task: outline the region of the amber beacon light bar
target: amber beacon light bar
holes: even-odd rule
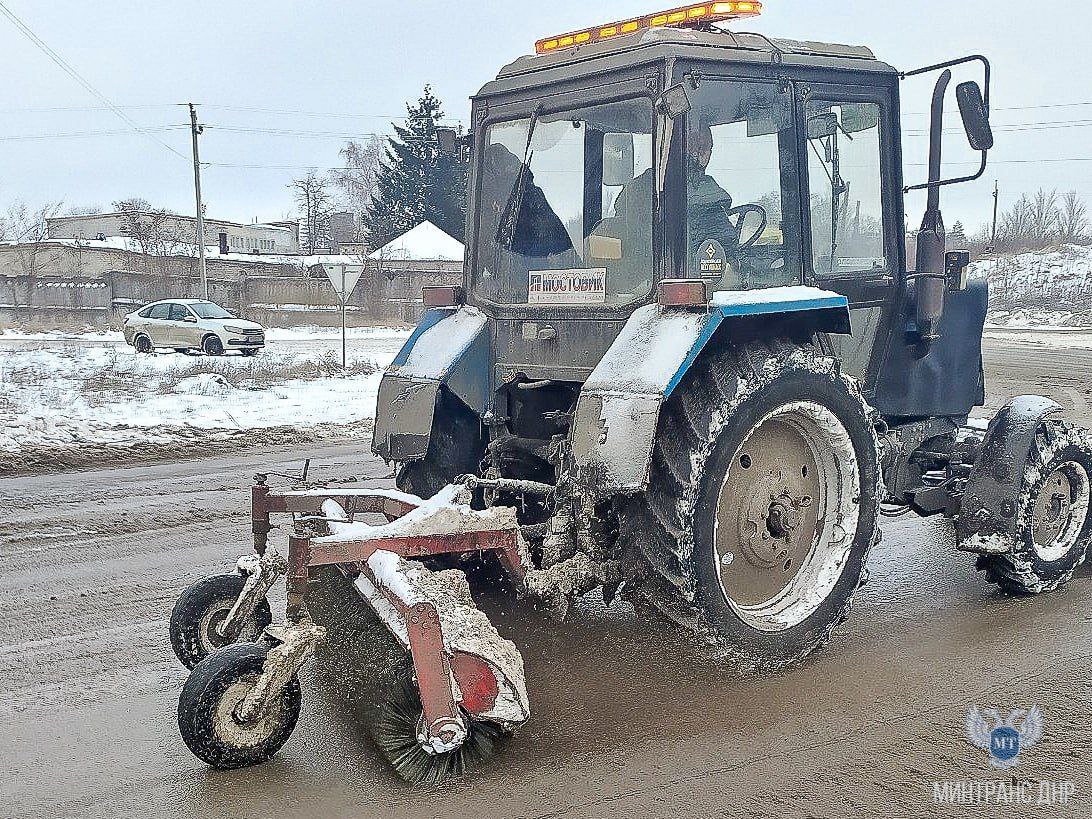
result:
[[[653,28],[670,27],[693,27],[706,24],[753,17],[760,15],[762,11],[762,3],[757,0],[733,0],[729,2],[715,2],[691,5],[642,17],[595,27],[540,40],[536,44],[536,52],[540,54],[610,39],[619,36]]]

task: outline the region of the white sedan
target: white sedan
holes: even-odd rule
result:
[[[198,349],[209,355],[218,356],[229,350],[237,350],[247,356],[255,354],[266,345],[264,329],[257,323],[237,318],[224,308],[209,301],[189,299],[174,299],[156,302],[126,316],[123,328],[125,340],[139,352],[149,353],[158,348],[170,348],[181,352]]]

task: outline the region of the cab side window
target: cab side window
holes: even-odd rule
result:
[[[148,318],[159,320],[167,320],[169,315],[170,304],[160,304],[151,308]]]
[[[878,104],[869,102],[836,102],[812,99],[807,104],[807,146],[809,166],[811,237],[813,270],[820,278],[885,273],[888,269],[883,218],[881,144],[882,110]]]
[[[170,304],[169,321],[184,321],[189,314],[188,310],[184,305],[178,304]]]

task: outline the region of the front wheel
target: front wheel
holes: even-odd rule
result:
[[[216,631],[227,617],[246,583],[246,578],[238,572],[206,578],[192,585],[182,592],[173,608],[169,624],[170,641],[177,657],[190,670],[212,653],[229,645]],[[273,622],[268,600],[263,599],[258,602],[238,641],[249,642],[257,641],[266,627]]]
[[[984,555],[979,558],[978,568],[986,573],[987,578],[1011,594],[1037,594],[1054,590],[1066,584],[1086,558],[1092,535],[1092,516],[1090,512],[1090,478],[1092,474],[1092,435],[1063,421],[1047,421],[1040,425],[1025,470],[1025,488],[1017,502],[1017,534],[1009,539],[1010,551],[1006,554]]]
[[[205,354],[211,356],[221,356],[224,352],[224,347],[222,342],[219,337],[213,335],[207,337],[202,344],[202,348]]]
[[[260,715],[248,722],[239,718],[239,707],[253,689],[261,673],[269,648],[260,644],[237,644],[208,657],[193,670],[181,692],[178,707],[178,727],[184,742],[194,755],[216,769],[232,769],[261,763],[273,756],[284,744],[296,726],[301,708],[302,698],[299,680],[294,676],[275,701],[268,703]]]
[[[852,596],[863,580],[868,552],[878,540],[879,450],[872,415],[855,382],[841,374],[836,361],[785,341],[715,352],[699,363],[664,407],[653,455],[649,490],[621,507],[620,532],[634,570],[636,601],[694,629],[747,666],[774,670],[793,664],[824,644],[847,614]]]

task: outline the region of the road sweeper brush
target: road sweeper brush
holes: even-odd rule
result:
[[[294,729],[302,702],[298,673],[326,635],[308,611],[308,593],[315,571],[332,566],[352,580],[353,587],[407,654],[408,662],[383,699],[372,735],[399,774],[411,782],[437,782],[491,756],[500,742],[530,717],[522,658],[514,644],[502,638],[471,598],[465,574],[457,569],[433,569],[422,561],[494,553],[515,584],[522,586],[529,563],[514,508],[501,507],[480,511],[470,509],[471,490],[464,485],[451,485],[427,502],[403,493],[378,490],[310,489],[274,494],[262,475],[252,492],[256,554],[239,559],[236,573],[209,578],[190,587],[179,599],[171,619],[171,639],[179,659],[193,670],[179,698],[178,723],[183,739],[194,754],[215,768],[234,768],[265,761],[277,751]],[[292,513],[295,523],[286,559],[267,547],[271,514]],[[269,627],[268,592],[282,574],[288,582],[287,620],[283,626]],[[387,524],[372,525],[354,520],[362,514],[385,515]]]

